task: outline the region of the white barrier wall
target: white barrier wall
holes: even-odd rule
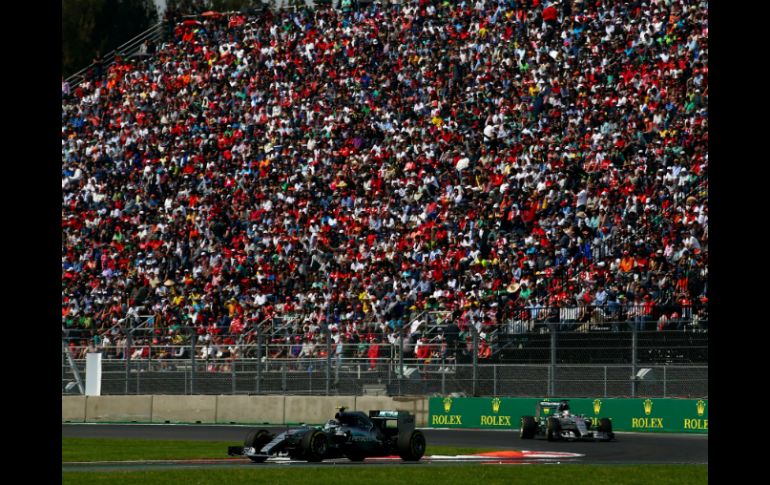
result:
[[[86,357],[86,372],[85,395],[88,396],[97,396],[101,395],[102,365],[102,352],[89,352]]]

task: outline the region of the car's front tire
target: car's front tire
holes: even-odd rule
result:
[[[311,462],[319,462],[323,459],[328,447],[327,436],[321,431],[317,429],[305,433],[301,441],[301,447],[303,451],[304,460]]]
[[[399,434],[397,444],[398,455],[405,461],[419,461],[425,453],[426,447],[426,442],[423,433],[417,429],[408,434]]]
[[[259,450],[272,439],[273,435],[269,431],[262,429],[255,429],[248,433],[244,441],[244,447],[251,447]],[[248,457],[252,462],[261,463],[265,461],[267,457]]]
[[[558,418],[553,417],[549,417],[547,423],[546,433],[546,437],[548,441],[558,441],[561,437],[561,425]]]
[[[533,439],[536,433],[537,429],[537,422],[533,416],[521,416],[520,437],[522,439]]]

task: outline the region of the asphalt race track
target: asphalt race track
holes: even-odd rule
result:
[[[287,459],[270,460],[263,464],[252,464],[246,459],[228,459],[223,448],[223,460],[210,460],[112,463],[103,462],[90,464],[80,463],[63,464],[63,469],[69,471],[196,467],[295,466],[337,466],[396,465],[416,466],[435,463],[456,464],[478,463],[479,459],[451,459],[440,457],[431,458],[430,445],[479,447],[501,450],[526,450],[525,456],[514,459],[489,459],[489,463],[579,463],[602,464],[708,464],[708,435],[633,433],[616,433],[616,441],[608,443],[596,442],[548,442],[544,440],[520,440],[517,431],[423,429],[428,445],[425,458],[418,463],[407,464],[398,459],[367,459],[365,463],[352,463],[345,459],[333,460],[312,464],[291,461]],[[247,432],[254,426],[231,425],[155,425],[133,424],[66,424],[62,423],[62,437],[83,438],[120,438],[127,439],[232,441],[233,446],[241,444]],[[264,427],[274,432],[284,430],[286,427]]]

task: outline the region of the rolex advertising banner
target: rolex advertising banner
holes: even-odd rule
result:
[[[611,418],[614,431],[689,432],[700,433],[708,433],[708,400],[651,398],[639,399],[617,398],[569,398],[571,412],[595,418]],[[429,399],[429,426],[439,428],[471,428],[516,429],[520,427],[521,416],[535,414],[535,406],[542,399],[530,398],[471,398],[435,397]],[[545,398],[541,401],[557,402],[564,398]]]

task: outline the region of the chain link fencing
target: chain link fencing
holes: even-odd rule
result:
[[[537,396],[675,397],[708,398],[708,333],[687,331],[638,332],[633,330],[609,332],[552,332],[497,336],[490,345],[477,338],[451,345],[441,340],[425,343],[422,351],[413,345],[380,343],[376,352],[370,344],[317,346],[306,356],[299,345],[254,344],[229,346],[192,342],[187,345],[153,347],[140,340],[132,346],[91,348],[64,345],[62,357],[62,394],[76,394],[80,392],[72,365],[85,377],[85,353],[89,350],[103,352],[101,394],[110,395],[147,394],[224,394],[359,395],[370,393],[401,395],[457,394],[471,396]]]

